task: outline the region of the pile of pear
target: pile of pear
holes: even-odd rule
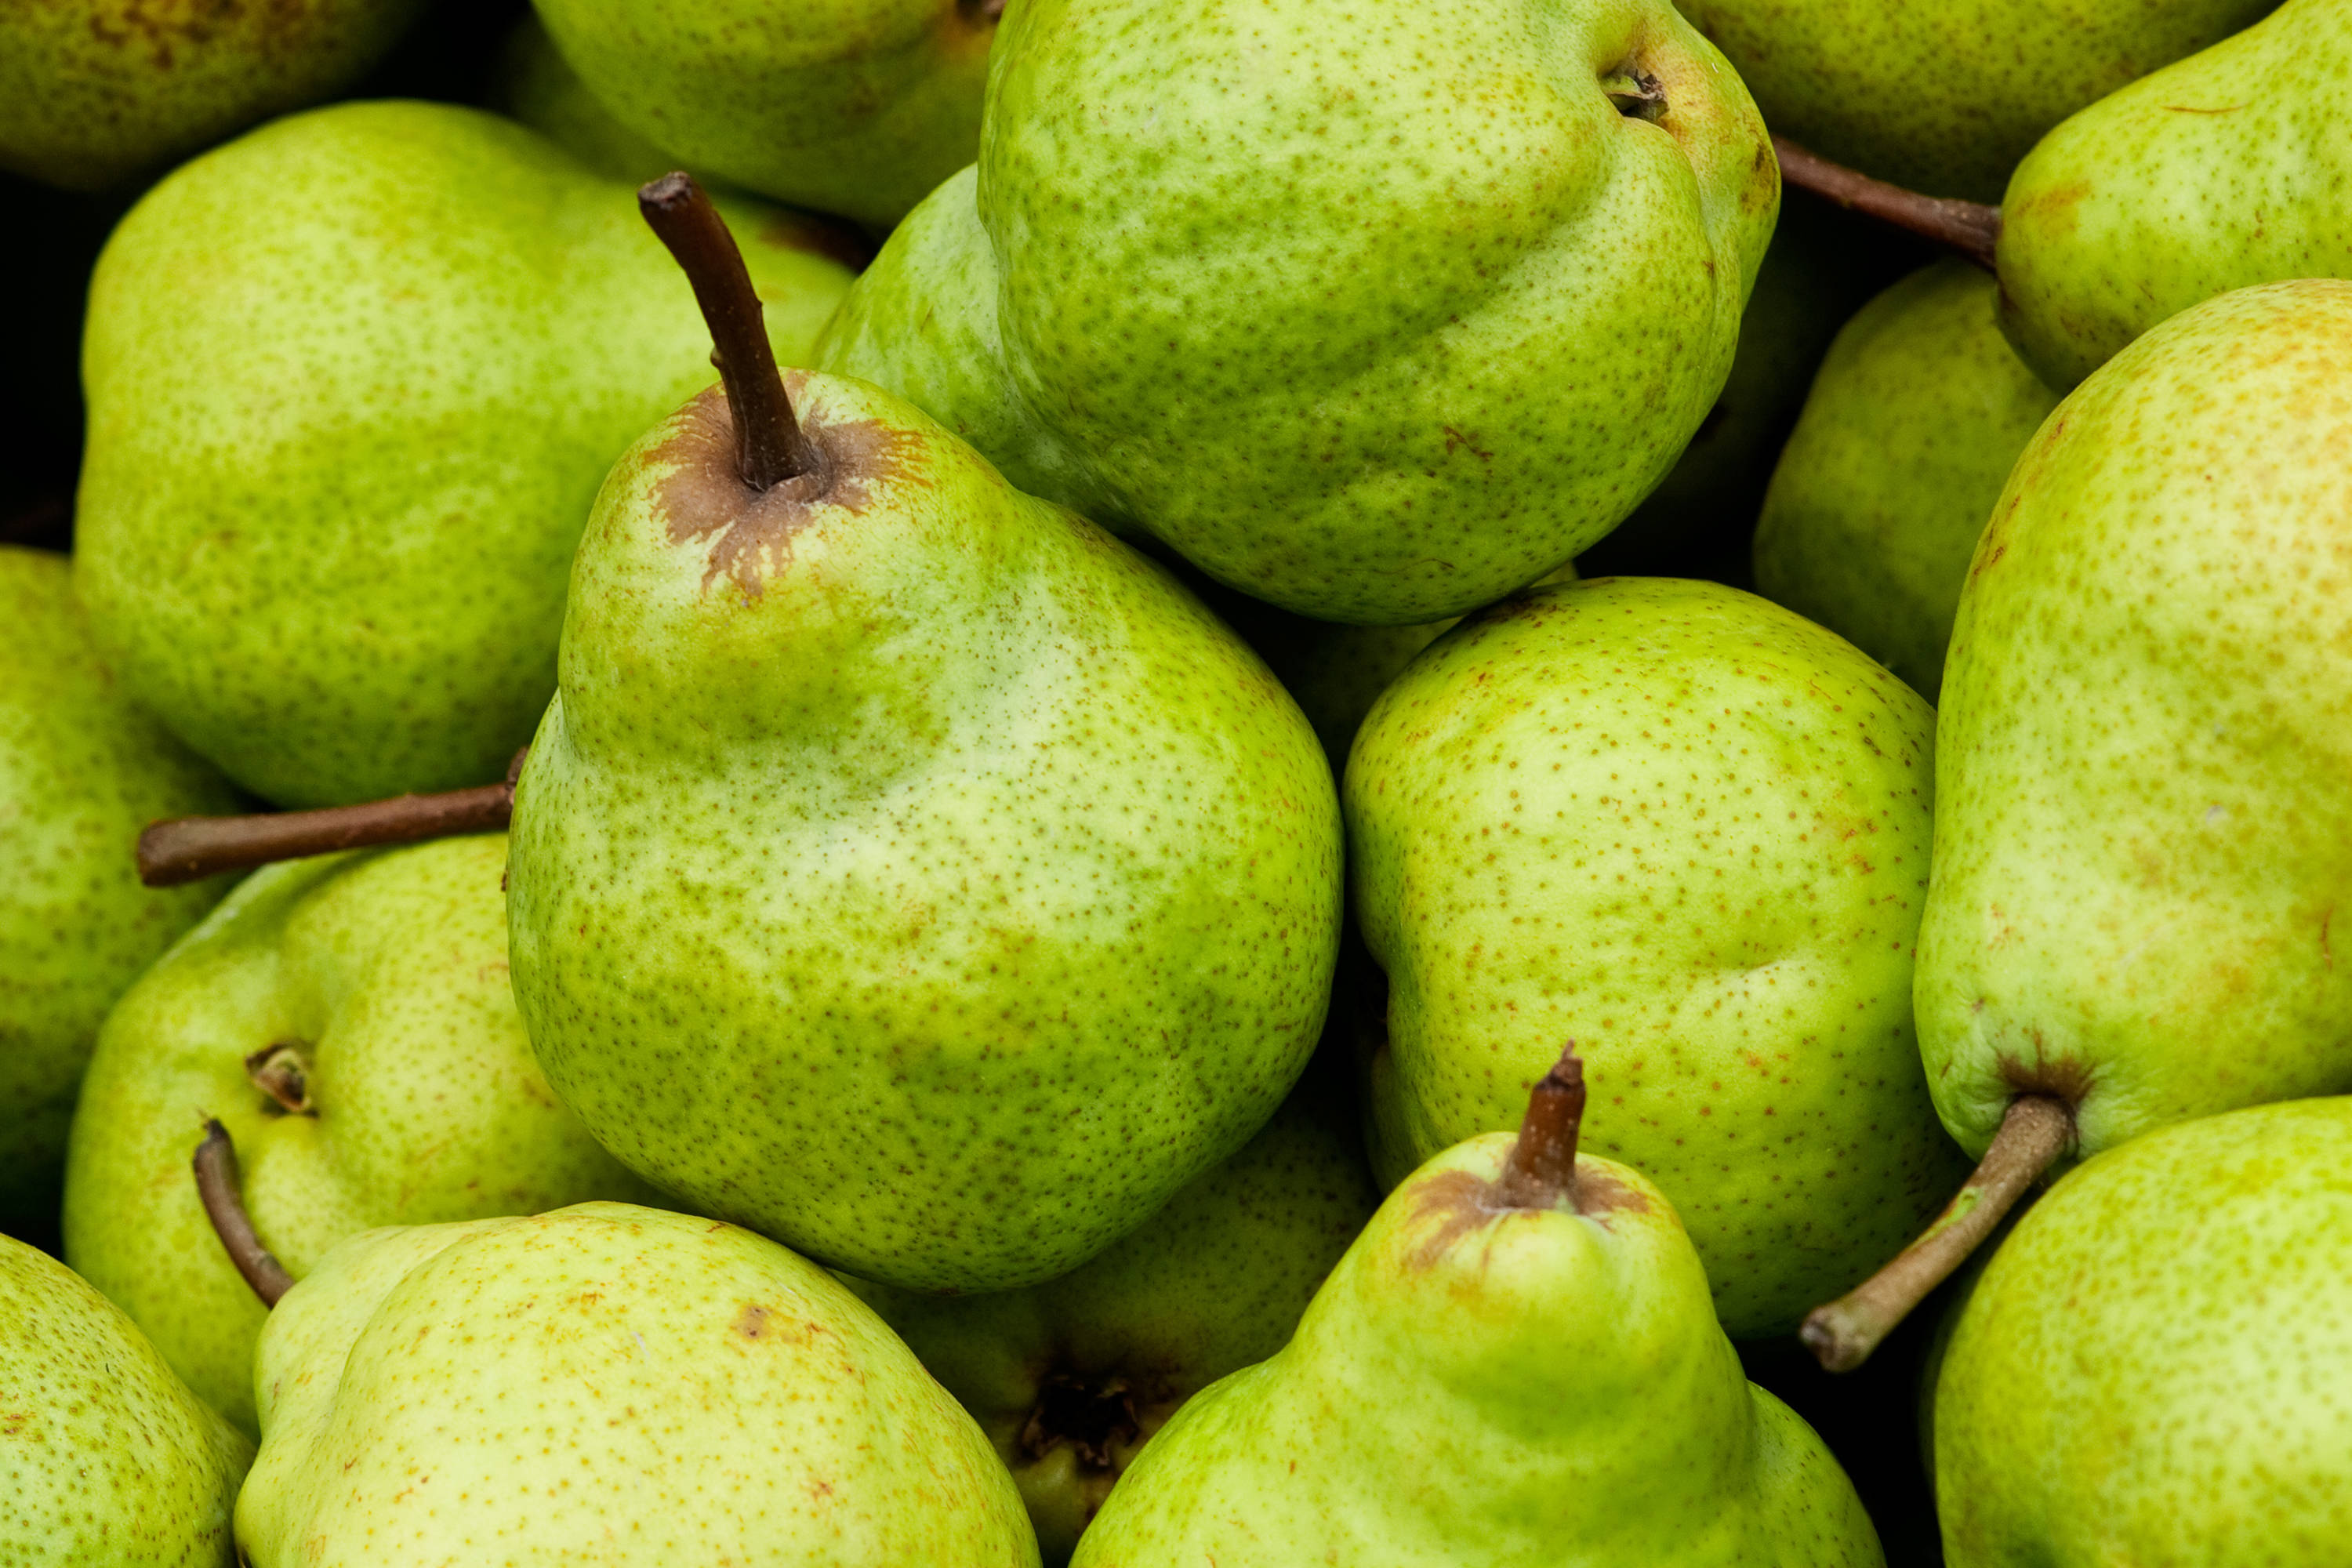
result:
[[[311,0],[273,8],[49,0],[0,15],[0,160],[39,284],[1,379],[32,420],[0,479],[0,1567],[761,1563],[1112,1568],[2333,1568],[2352,1539],[2352,0],[1448,0],[1352,10],[1307,0]]]

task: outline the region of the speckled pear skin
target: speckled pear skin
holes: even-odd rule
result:
[[[84,1091],[68,1163],[64,1230],[68,1261],[131,1315],[194,1391],[245,1430],[255,1431],[251,1360],[266,1311],[228,1259],[204,1213],[188,1166],[207,1116],[219,1118],[236,1140],[244,1200],[261,1239],[299,1279],[343,1237],[372,1227],[534,1212],[593,1198],[651,1199],[650,1190],[596,1146],[544,1082],[514,1005],[507,973],[502,835],[283,864],[257,873],[134,987],[108,1020]],[[291,1113],[252,1075],[247,1056],[291,1044],[311,1111]]]
[[[58,1262],[16,1240],[0,1236],[0,1560],[13,1568],[236,1568],[229,1515],[239,1483],[254,1456],[251,1446],[186,1389],[121,1312]]]
[[[1933,702],[1937,698],[1954,613],[1976,542],[2019,455],[2060,399],[2012,352],[1995,322],[1996,282],[1978,268],[1954,258],[1917,271],[1878,296],[1846,325],[1822,364],[1768,489],[1753,547],[1757,586],[1765,595],[1847,637]]]
[[[425,7],[425,0],[273,0],[267,5],[222,5],[216,0],[31,0],[0,8],[0,167],[72,190],[98,190],[122,184],[274,115],[330,97],[367,70]]]
[[[1318,1294],[1285,1350],[1196,1395],[1142,1453],[1079,1545],[1073,1568],[1160,1568],[1168,1563],[1330,1563],[1344,1568],[1527,1568],[1565,1563],[1870,1568],[1883,1562],[1875,1533],[1843,1470],[1808,1426],[1770,1394],[1750,1384],[1712,1314],[1706,1275],[1664,1194],[1633,1169],[1587,1155],[1577,1162],[1580,1185],[1608,1200],[1594,1212],[1491,1207],[1490,1189],[1515,1140],[1499,1132],[1449,1149],[1395,1190]]]
[[[2279,0],[2164,0],[2158,4],[2116,4],[2114,0],[1937,0],[1932,5],[1888,5],[1883,0],[1681,0],[1680,8],[1733,61],[1773,129],[1828,157],[1927,194],[1996,202],[2015,166],[2042,135],[2066,117],[2157,68],[2216,43],[2266,15]]]
[[[1062,1279],[1020,1290],[966,1297],[928,1296],[847,1279],[980,1424],[1020,1486],[1047,1564],[1064,1563],[1114,1482],[1181,1403],[1214,1380],[1273,1355],[1288,1341],[1303,1310],[1381,1202],[1353,1124],[1353,1095],[1330,1093],[1319,1071],[1304,1079],[1267,1127],[1232,1158],[1194,1180],[1144,1226]],[[1099,1446],[1058,1417],[1051,1384],[1066,1381],[1110,1406],[1126,1398],[1125,1418]]]
[[[1937,1487],[1946,1562],[1953,1568],[2087,1568],[2106,1563],[2195,1564],[2258,1562],[2269,1568],[2324,1568],[2340,1562],[2352,1529],[2352,1490],[2343,1483],[2352,1446],[2352,1099],[2268,1104],[2161,1130],[2089,1161],[2059,1182],[2003,1244],[1969,1297],[1948,1350],[1935,1394]]]
[[[1713,1283],[1717,1313],[1734,1338],[1776,1335],[1890,1258],[1947,1198],[1966,1170],[1935,1120],[1911,1027],[1912,947],[1928,872],[1932,713],[1913,691],[1834,636],[1756,596],[1708,583],[1617,577],[1531,592],[1466,621],[1407,668],[1366,719],[1345,777],[1355,908],[1367,945],[1389,979],[1385,1041],[1369,1069],[1374,1167],[1390,1183],[1460,1137],[1516,1123],[1531,1085],[1571,1039],[1599,1084],[1585,1117],[1585,1147],[1642,1166],[1675,1200]]]
[[[1959,605],[1938,724],[1935,868],[1920,932],[1916,991],[1921,1048],[1944,1124],[1972,1154],[1984,1151],[2015,1092],[2038,1089],[2074,1100],[2080,1150],[2093,1153],[2164,1124],[2253,1103],[2352,1089],[2352,966],[2344,960],[2352,859],[2352,281],[2310,280],[2241,289],[2183,313],[2118,355],[2063,403],[2021,457],[1977,551]]]
[[[972,451],[898,398],[846,378],[787,374],[787,386],[830,471],[746,499],[722,394],[709,392],[650,433],[615,468],[581,544],[564,632],[561,685],[518,783],[509,900],[516,994],[548,1078],[605,1148],[662,1187],[843,1269],[911,1289],[1003,1289],[1063,1275],[1139,1224],[1268,1120],[1315,1047],[1336,957],[1341,884],[1338,801],[1312,730],[1254,654],[1161,571],[1077,517],[1015,491]]]
[[[1038,1559],[1016,1490],[973,1424],[866,1307],[821,1269],[759,1236],[713,1221],[618,1204],[589,1204],[538,1216],[365,1233],[336,1248],[279,1303],[263,1337],[257,1376],[264,1443],[236,1509],[236,1540],[254,1568],[427,1563],[516,1568],[786,1562],[815,1568],[1019,1568]]]
[[[709,340],[685,280],[639,216],[629,186],[592,174],[540,136],[486,113],[444,105],[394,101],[346,104],[280,121],[175,172],[141,201],[110,240],[94,279],[83,359],[90,426],[78,506],[78,586],[123,687],[240,784],[279,805],[313,806],[498,779],[549,699],[570,554],[604,472],[632,439],[711,377]],[[733,212],[781,357],[797,360],[846,283],[845,268],[809,249],[800,220],[738,205]]]
[[[0,1223],[54,1215],[76,1091],[105,1013],[144,967],[228,890],[222,878],[168,890],[141,887],[131,853],[141,827],[160,817],[239,810],[236,792],[128,700],[96,656],[63,556],[0,544]]]
[[[1466,0],[1340,13],[1310,1],[1021,0],[1003,23],[977,173],[943,185],[894,237],[827,331],[820,366],[888,385],[977,445],[1016,484],[1118,529],[1154,534],[1219,580],[1297,613],[1350,624],[1412,624],[1454,616],[1533,581],[1610,531],[1664,478],[1712,405],[1730,366],[1740,313],[1779,209],[1778,163],[1738,77],[1662,0]],[[1622,112],[1603,87],[1652,77],[1664,103],[1656,121]]]
[[[2055,388],[2070,389],[2143,332],[2187,308],[2236,288],[2281,279],[2352,276],[2352,156],[2341,131],[2352,110],[2352,0],[2289,0],[2265,21],[2102,100],[2052,132],[2020,165],[2006,192],[1998,259],[2002,286],[2001,326],[2024,360]]]
[[[642,184],[680,167],[682,161],[619,122],[592,94],[560,54],[534,12],[526,12],[507,37],[492,108],[544,134],[581,162],[607,175]]]

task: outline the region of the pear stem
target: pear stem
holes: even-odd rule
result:
[[[1772,138],[1784,183],[1920,237],[1953,251],[1988,271],[1993,271],[2002,224],[2001,208],[1968,201],[1923,195],[1822,158],[1778,134]]]
[[[505,780],[499,784],[431,795],[406,795],[378,802],[307,811],[166,819],[148,825],[137,842],[137,866],[142,883],[151,887],[175,886],[226,872],[345,849],[402,844],[505,829],[511,819],[515,783],[527,751],[517,753]]]
[[[2047,1095],[2027,1094],[2012,1099],[1998,1132],[1972,1175],[1930,1226],[1896,1258],[1853,1291],[1807,1315],[1799,1335],[1826,1371],[1845,1372],[1859,1366],[1925,1298],[1961,1266],[2029,1189],[2075,1141],[2074,1117],[2070,1103]]]
[[[762,492],[789,479],[815,470],[820,461],[796,418],[764,328],[762,306],[726,222],[697,183],[684,172],[674,172],[642,186],[638,193],[641,213],[688,277],[714,342],[711,359],[720,375],[736,435],[738,474],[748,487]]]
[[[1517,1139],[1494,1187],[1498,1205],[1519,1208],[1550,1208],[1577,1199],[1576,1157],[1581,1121],[1587,1100],[1582,1064],[1570,1040],[1559,1060],[1534,1085]]]
[[[205,1136],[195,1151],[192,1164],[200,1198],[215,1230],[233,1264],[266,1307],[274,1307],[295,1282],[289,1273],[260,1242],[241,1199],[236,1157],[231,1135],[217,1119],[207,1119]]]

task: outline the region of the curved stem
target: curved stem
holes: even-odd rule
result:
[[[274,1307],[295,1282],[290,1275],[259,1241],[242,1202],[234,1142],[223,1124],[215,1119],[207,1121],[205,1136],[195,1152],[192,1163],[199,1194],[214,1228],[230,1259],[266,1307]]]
[[[1934,1223],[1896,1258],[1854,1290],[1807,1315],[1799,1335],[1826,1370],[1843,1373],[1860,1365],[1926,1297],[1962,1265],[2026,1192],[2075,1141],[2073,1109],[2064,1100],[2032,1093],[2013,1099],[1993,1141],[1974,1173]]]
[[[1824,159],[1777,134],[1773,140],[1785,184],[1806,190],[1846,208],[1864,214],[1952,250],[1990,272],[1995,269],[1995,256],[2002,222],[2000,208],[1968,201],[1926,196]]]
[[[1581,1062],[1571,1040],[1557,1064],[1534,1086],[1517,1138],[1494,1188],[1496,1201],[1503,1205],[1520,1208],[1554,1207],[1563,1199],[1573,1203],[1577,1195],[1576,1152],[1587,1096]]]
[[[818,467],[818,458],[797,422],[764,328],[762,308],[740,251],[721,216],[691,176],[676,171],[643,186],[638,194],[642,214],[687,275],[715,344],[711,360],[719,372],[736,435],[738,473],[747,486],[761,491]]]

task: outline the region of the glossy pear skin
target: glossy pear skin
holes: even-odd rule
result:
[[[781,7],[753,0],[534,0],[539,17],[589,89],[623,126],[678,155],[688,166],[781,201],[847,216],[886,231],[948,176],[970,163],[979,144],[982,95],[1001,0],[808,0]]]
[[[2211,46],[2264,16],[2279,0],[2168,0],[2158,5],[2116,5],[2111,0],[1937,0],[1932,4],[1887,4],[1883,0],[1682,0],[1681,10],[1732,59],[1772,128],[1825,156],[1930,195],[1997,202],[2014,166],[2052,126],[2153,69]]]
[[[2209,302],[2152,331],[2069,396],[2021,458],[1977,552],[1959,605],[1938,725],[1937,843],[1916,984],[1921,1050],[1944,1123],[1972,1154],[1985,1149],[2014,1092],[2040,1089],[2074,1100],[2080,1149],[2092,1153],[2166,1123],[2247,1104],[2352,1089],[2352,964],[2346,963],[2344,893],[2352,877],[2352,626],[2342,612],[2352,593],[2352,282],[2316,280],[2250,288]]]
[[[2344,1485],[2352,1443],[2352,1107],[2339,1097],[2255,1107],[2165,1129],[2092,1159],[2060,1181],[2002,1245],[1961,1310],[1936,1388],[1934,1451],[1946,1562],[1953,1568],[2086,1568],[2107,1563],[2217,1563],[2258,1561],[2271,1568],[2321,1568],[2339,1562],[2352,1530],[2352,1489]]]
[[[0,8],[0,167],[71,189],[94,190],[118,185],[271,116],[329,97],[373,65],[425,7],[425,0],[278,0],[266,6],[223,5],[215,0],[31,0]]]
[[[1488,1193],[1515,1140],[1505,1133],[1481,1136],[1444,1153],[1395,1190],[1323,1287],[1283,1352],[1197,1394],[1141,1454],[1080,1544],[1073,1568],[1153,1568],[1171,1563],[1318,1563],[1473,1568],[1562,1563],[1874,1565],[1883,1562],[1875,1534],[1846,1478],[1811,1430],[1774,1397],[1750,1384],[1712,1314],[1706,1279],[1664,1195],[1632,1169],[1587,1155],[1577,1162],[1580,1184],[1608,1200],[1594,1211],[1493,1208]]]
[[[128,700],[97,657],[63,556],[0,545],[0,1222],[55,1210],[70,1116],[85,1066],[105,1013],[144,967],[227,890],[220,879],[168,890],[140,886],[131,853],[140,829],[154,818],[238,810],[235,790]]]
[[[251,1445],[187,1390],[121,1312],[62,1265],[15,1239],[0,1237],[0,1387],[7,1391],[0,1431],[0,1555],[13,1568],[235,1568],[229,1510],[253,1454]]]
[[[593,1203],[538,1216],[368,1232],[341,1245],[281,1301],[265,1331],[257,1373],[264,1443],[236,1509],[236,1539],[254,1568],[384,1563],[499,1563],[519,1568],[657,1563],[794,1563],[824,1568],[1018,1568],[1037,1559],[1017,1495],[976,1428],[873,1314],[824,1271],[766,1239],[719,1223],[625,1205]]]
[[[1451,1141],[1514,1123],[1528,1090],[1570,1038],[1608,1089],[1587,1110],[1584,1146],[1643,1166],[1675,1199],[1715,1288],[1716,1310],[1734,1337],[1774,1335],[1891,1257],[1943,1201],[1962,1173],[1922,1082],[1911,1023],[1911,949],[1928,872],[1932,712],[1902,683],[1831,634],[1756,597],[1715,584],[1622,577],[1531,592],[1470,619],[1431,647],[1390,687],[1359,734],[1345,784],[1355,905],[1367,945],[1388,976],[1387,1037],[1370,1071],[1375,1168],[1390,1182]]]
[[[1349,624],[1413,624],[1456,615],[1532,582],[1610,531],[1662,479],[1717,399],[1778,205],[1778,169],[1746,91],[1717,54],[1659,0],[1465,0],[1339,14],[1308,0],[1165,5],[1151,0],[1023,0],[1003,21],[978,169],[944,184],[902,226],[828,329],[820,366],[887,385],[973,443],[1015,483],[1113,528],[1153,534],[1215,578],[1295,612]],[[1622,110],[1603,88],[1633,91],[1637,76],[1655,81],[1657,122]]]
[[[1974,548],[2018,456],[2060,399],[2012,352],[1995,322],[1996,282],[1980,269],[1956,258],[1922,269],[1882,293],[1847,323],[1823,363],[1771,479],[1753,542],[1759,591],[1848,638],[1934,702],[1939,690],[1951,624]]]
[[[90,427],[79,500],[78,586],[123,687],[244,786],[281,805],[323,805],[479,784],[499,778],[551,692],[566,576],[574,542],[606,468],[643,429],[710,379],[708,337],[683,278],[638,216],[630,187],[590,173],[538,135],[479,111],[413,101],[342,105],[278,121],[174,173],[142,199],[110,238],[93,280],[83,361]],[[803,248],[791,221],[735,209],[780,356],[797,359],[847,279],[843,267]]]
[[[236,1141],[244,1201],[262,1240],[299,1279],[343,1237],[377,1226],[438,1222],[543,1210],[594,1197],[649,1197],[647,1189],[594,1144],[552,1095],[531,1054],[507,979],[503,835],[284,864],[257,872],[131,990],[107,1022],[84,1091],[68,1163],[65,1234],[69,1261],[134,1318],[194,1391],[242,1427],[253,1431],[252,1355],[267,1313],[223,1251],[199,1201],[188,1167],[206,1116],[219,1118]],[[247,1057],[291,1046],[309,1110],[291,1112],[257,1079]]]
[[[2019,167],[2006,193],[1998,257],[2002,284],[2002,327],[2022,356],[2053,387],[2071,388],[2144,331],[2189,307],[2234,289],[2273,280],[2352,276],[2352,157],[2340,131],[2352,108],[2352,0],[2289,0],[2264,22],[2107,97],[2052,132]]]
[[[1255,655],[1161,572],[1079,518],[1015,491],[969,448],[896,397],[845,378],[786,375],[826,472],[745,500],[723,395],[710,392],[650,433],[614,469],[581,545],[564,635],[562,681],[518,785],[510,898],[517,997],[551,1083],[607,1149],[662,1187],[853,1273],[918,1289],[1004,1289],[1064,1274],[1138,1225],[1267,1120],[1316,1044],[1336,953],[1340,883],[1337,797],[1312,731]]]

